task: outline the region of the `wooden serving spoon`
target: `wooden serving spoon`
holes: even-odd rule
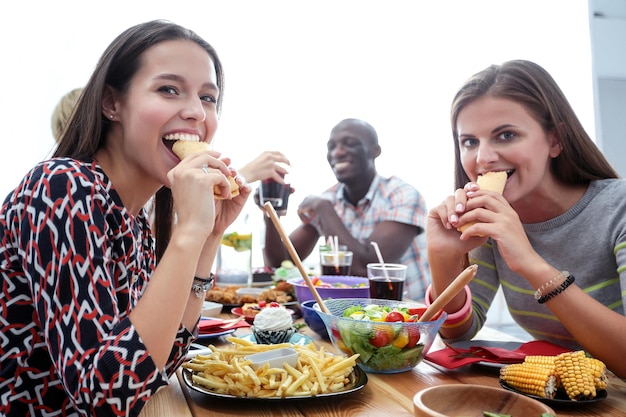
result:
[[[291,257],[308,287],[318,304],[322,312],[327,314],[331,314],[308,276],[299,256],[290,239],[281,225],[279,217],[270,202],[266,202],[264,206],[270,216],[270,217]]]

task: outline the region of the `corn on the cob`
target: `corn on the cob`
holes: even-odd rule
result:
[[[597,390],[601,390],[606,389],[608,382],[608,378],[606,374],[606,368],[605,364],[601,361],[595,358],[586,358],[594,378],[594,383]]]
[[[553,399],[557,390],[557,381],[555,369],[550,367],[527,363],[521,363],[519,364],[513,364],[505,366],[500,369],[500,379],[513,388],[522,392],[539,396],[543,398]]]
[[[596,390],[594,381],[594,377],[591,370],[585,352],[581,351],[563,353],[556,356],[555,361],[556,371],[560,378],[560,382],[569,398],[574,401],[578,400],[595,398],[596,394]]]
[[[544,355],[529,355],[525,357],[524,363],[532,364],[532,365],[545,367],[555,371],[556,382],[557,388],[561,386],[559,376],[556,372],[555,359],[554,355],[550,356]]]
[[[555,366],[555,356],[533,355],[529,355],[525,357],[524,362],[526,363],[539,365],[551,367],[551,368]]]

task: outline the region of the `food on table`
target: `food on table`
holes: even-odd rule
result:
[[[230,305],[239,305],[249,303],[256,303],[260,301],[270,302],[274,301],[280,303],[287,303],[293,301],[294,299],[293,295],[283,290],[278,290],[279,287],[267,289],[257,295],[249,294],[238,295],[236,292],[242,286],[229,286],[223,287],[217,286],[206,292],[205,300]],[[280,288],[289,288],[287,287],[281,286]],[[289,283],[289,287],[293,288]]]
[[[418,327],[401,326],[401,322],[417,322],[419,315],[425,309],[421,308],[396,307],[394,308],[373,304],[365,306],[352,306],[343,311],[343,317],[355,320],[358,324],[347,321],[340,321],[337,325],[339,334],[335,335],[335,339],[341,342],[340,349],[348,354],[359,353],[361,362],[370,369],[382,371],[393,369],[400,369],[411,366],[415,366],[421,360],[424,347],[424,343],[419,343],[421,335]],[[392,324],[398,321],[398,325]]]
[[[290,284],[285,282],[284,285],[278,285],[274,288],[267,289],[262,292],[257,296],[257,300],[260,301],[284,303],[290,302],[294,300],[293,291],[293,286]]]
[[[237,397],[260,398],[283,397],[314,397],[321,394],[340,392],[353,387],[356,382],[353,371],[356,364],[356,355],[352,357],[345,357],[318,350],[312,342],[305,346],[285,344],[273,345],[255,344],[249,341],[234,337],[228,337],[227,340],[233,343],[235,347],[219,348],[211,345],[212,353],[205,355],[198,355],[181,366],[191,372],[193,383],[217,394],[230,395]],[[285,365],[281,368],[260,367],[255,371],[245,357],[253,354],[288,347],[295,349],[298,353],[298,361],[295,367]]]
[[[340,282],[335,282],[331,283],[323,280],[318,276],[313,276],[310,280],[313,285],[317,287],[328,288],[364,288],[368,286],[366,283],[348,284]]]
[[[182,140],[176,139],[172,145],[172,151],[181,159],[182,159],[189,155],[196,153],[210,150],[210,146],[208,143],[191,140]],[[239,195],[239,187],[232,176],[226,176],[229,183],[231,197],[235,197]],[[220,187],[214,186],[214,195],[215,199],[225,199],[226,197],[222,195]]]
[[[301,277],[301,273],[299,271],[295,266],[292,261],[288,260],[281,261],[281,266],[275,270],[272,279],[276,281],[286,281],[291,278]],[[306,273],[309,275],[311,273]]]
[[[502,368],[500,372],[500,379],[504,381],[511,387],[519,391],[545,398],[551,399],[555,397],[558,386],[558,381],[554,367],[549,367],[536,364],[520,363],[508,365]]]
[[[586,357],[585,352],[581,350],[573,352],[567,352],[553,356],[531,355],[526,357],[523,363],[506,365],[500,369],[500,380],[504,382],[509,386],[521,392],[551,399],[555,397],[558,389],[563,389],[568,397],[573,401],[593,399],[597,394],[597,390],[607,389],[606,365],[598,359]]]
[[[555,359],[555,366],[559,379],[569,398],[573,400],[595,398],[596,394],[596,389],[593,372],[590,366],[584,351],[578,351],[574,352],[569,352],[558,355]]]
[[[205,301],[211,301],[219,303],[228,305],[232,305],[239,304],[239,297],[236,293],[236,290],[241,287],[234,286],[230,286],[222,287],[215,286],[205,294]]]
[[[309,278],[315,287],[316,291],[322,299],[346,299],[359,298],[364,299],[369,297],[369,281],[367,277],[347,276],[321,276],[317,275]],[[301,277],[289,279],[289,283],[293,285],[297,300],[301,303],[315,298],[309,287],[307,282]]]
[[[277,344],[289,342],[295,332],[292,315],[288,310],[277,303],[271,303],[269,307],[263,308],[257,313],[254,319],[252,331],[258,344]]]
[[[493,172],[488,172],[478,177],[477,182],[480,189],[485,190],[497,192],[501,194],[503,193],[507,178],[507,174],[506,171],[491,171]],[[462,233],[466,228],[476,223],[474,222],[469,222],[456,229]]]
[[[241,310],[243,315],[248,318],[251,317],[255,317],[262,309],[270,307],[279,307],[280,305],[276,302],[267,303],[266,301],[260,301],[257,303],[246,303],[242,306]]]

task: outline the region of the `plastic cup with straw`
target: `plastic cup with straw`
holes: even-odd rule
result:
[[[379,247],[377,243],[378,242],[371,242],[371,244],[374,248],[379,262],[381,265],[382,270],[385,278],[389,283],[389,288],[391,291],[391,283],[387,269]]]
[[[394,264],[386,263],[383,258],[378,245],[376,242],[371,242],[376,252],[379,263],[371,263],[367,265],[368,275],[370,282],[370,298],[387,299],[402,300],[404,284],[406,277],[407,266],[402,264]],[[383,276],[380,276],[381,272]]]

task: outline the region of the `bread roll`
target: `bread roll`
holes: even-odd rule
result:
[[[189,155],[196,153],[210,151],[210,145],[205,142],[194,141],[184,140],[178,140],[173,143],[172,147],[172,151],[181,159],[182,159]]]
[[[477,182],[480,189],[490,191],[497,192],[501,195],[503,193],[507,178],[508,177],[506,171],[492,171],[478,177]]]
[[[231,198],[233,198],[239,195],[239,185],[237,184],[232,176],[227,176],[227,179],[229,183],[230,187],[230,192]],[[219,187],[215,186],[214,189],[214,198],[217,200],[225,199],[226,197],[222,196],[221,191]]]
[[[172,146],[172,151],[181,159],[182,159],[189,155],[210,150],[210,145],[205,142],[201,142],[182,140],[176,140]],[[231,198],[236,197],[239,193],[239,187],[232,176],[226,176],[229,183],[231,192]],[[214,198],[218,200],[227,198],[222,196],[220,188],[216,185],[214,188]]]
[[[478,177],[477,182],[481,190],[492,191],[501,194],[503,193],[507,178],[508,177],[506,171],[494,171],[492,172],[488,172]],[[456,229],[460,232],[462,232],[467,228],[477,222],[469,222]],[[476,235],[482,237],[484,235]]]

